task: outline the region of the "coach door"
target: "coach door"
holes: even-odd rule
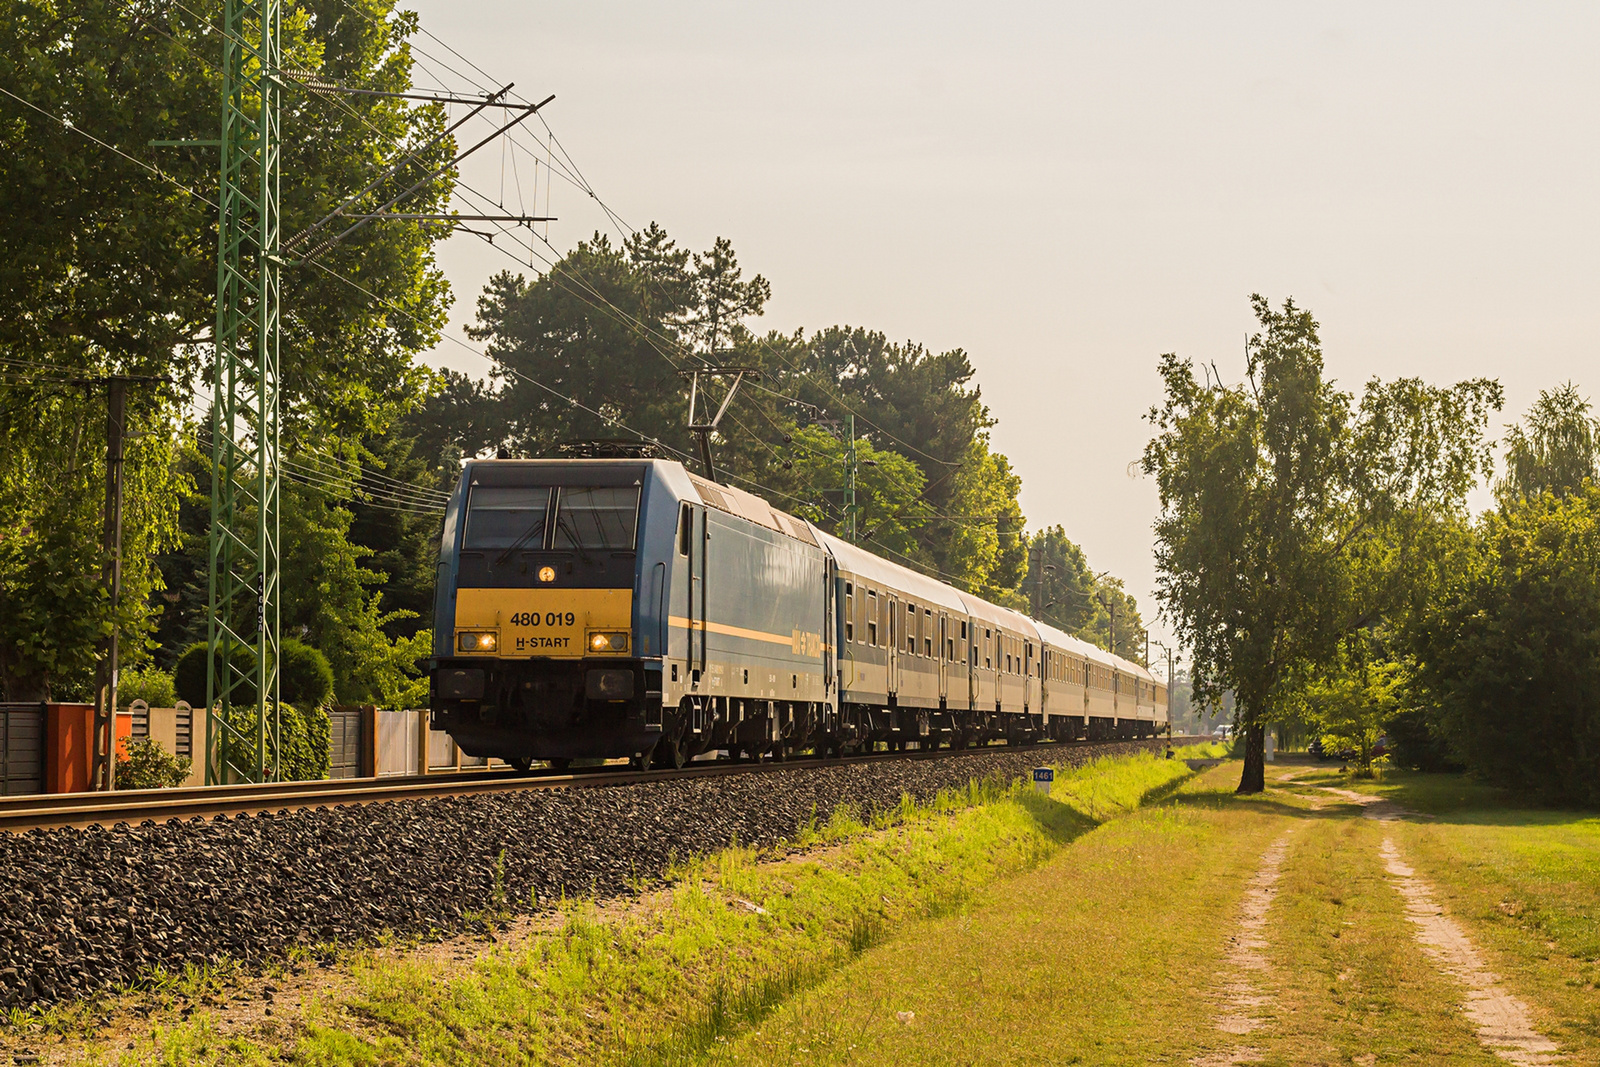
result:
[[[706,584],[707,529],[705,509],[685,504],[680,519],[680,552],[688,557],[687,669],[691,686],[698,686],[706,666],[707,651],[706,642],[707,601]]]
[[[887,672],[887,692],[892,696],[898,692],[898,632],[900,627],[899,602],[896,596],[890,594],[885,597],[885,605],[888,617],[887,634],[888,639]]]
[[[1031,698],[1035,671],[1034,650],[1033,643],[1024,638],[1025,653],[1023,687],[1023,705],[1025,714],[1031,711]]]
[[[947,706],[948,698],[948,683],[951,657],[950,652],[950,621],[946,612],[939,615],[937,652],[938,666],[938,695],[942,706]]]
[[[832,693],[835,681],[835,648],[838,637],[835,619],[836,601],[839,585],[835,561],[827,557],[824,568],[824,590],[822,628],[822,664],[825,701]]]

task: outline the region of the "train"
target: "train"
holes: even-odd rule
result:
[[[706,480],[672,459],[626,457],[468,460],[446,507],[437,570],[433,655],[428,662],[431,722],[470,756],[497,758],[525,771],[539,760],[559,769],[579,760],[629,760],[635,768],[676,768],[695,758],[784,759],[806,752],[826,755],[1091,739],[1134,739],[1168,732],[1166,689],[1147,669],[1007,607],[996,605],[845,541],[738,488]]]

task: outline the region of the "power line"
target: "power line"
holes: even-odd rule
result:
[[[627,425],[614,417],[606,415],[554,389],[451,335],[445,334],[451,341],[522,380],[577,408],[595,416],[607,424],[623,430],[646,442],[664,448],[686,461],[692,458],[685,452]],[[98,145],[111,151],[214,208],[215,202],[190,188],[168,173],[128,154],[4,88],[0,86],[0,91],[57,122],[67,129],[81,134]],[[380,297],[375,293],[322,263],[312,260],[309,264],[365,294],[375,301],[411,319],[417,318],[413,313]],[[625,325],[631,323],[647,336],[652,331],[620,309],[591,287],[590,291],[613,311]],[[810,504],[793,494],[771,488],[747,477],[732,475],[735,479],[765,492]],[[676,368],[676,364],[653,344],[650,347]],[[585,298],[579,293],[573,292],[580,300]]]

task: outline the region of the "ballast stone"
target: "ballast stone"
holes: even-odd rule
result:
[[[0,835],[0,871],[13,892],[0,917],[0,1007],[43,1006],[133,981],[156,967],[172,970],[226,956],[256,968],[300,944],[367,939],[381,932],[450,935],[465,927],[464,914],[482,910],[496,896],[497,867],[507,909],[525,912],[565,896],[593,895],[601,899],[630,895],[636,878],[659,878],[674,857],[715,852],[733,843],[767,848],[793,836],[801,823],[844,802],[869,815],[899,806],[904,793],[921,802],[977,777],[1024,777],[1036,764],[1039,753],[1005,749],[926,760],[898,760],[564,790],[534,790],[178,821]],[[1063,764],[1156,747],[1159,742],[1130,742],[1059,751]]]

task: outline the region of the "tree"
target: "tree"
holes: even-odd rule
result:
[[[1028,593],[1028,609],[1056,627],[1131,660],[1144,663],[1144,627],[1135,598],[1128,594],[1121,579],[1093,573],[1082,549],[1067,538],[1061,525],[1037,532],[1030,541]],[[1115,613],[1115,648],[1112,639],[1112,609]]]
[[[536,456],[553,455],[562,442],[636,436],[661,443],[683,455],[693,455],[694,444],[687,430],[687,387],[677,372],[714,361],[707,346],[717,345],[716,362],[760,362],[744,319],[760,315],[771,288],[759,276],[745,283],[730,243],[720,237],[711,251],[692,257],[654,223],[616,247],[601,233],[581,243],[540,277],[530,279],[505,272],[492,279],[478,302],[478,323],[468,333],[488,343],[488,353],[496,362],[495,413],[502,438],[514,453]],[[718,457],[734,472],[747,472],[761,464],[750,454],[765,447],[742,425],[751,406],[773,405],[741,393],[740,412],[733,413]]]
[[[925,482],[921,470],[904,455],[876,449],[866,440],[857,443],[858,476],[857,483],[857,540],[865,547],[916,564],[919,547],[915,534],[927,509],[920,496]],[[773,478],[778,487],[787,491],[787,509],[837,536],[847,536],[846,524],[842,509],[847,443],[817,426],[796,428],[790,441],[796,458],[789,470]]]
[[[1570,381],[1554,389],[1542,391],[1520,425],[1509,427],[1506,442],[1506,476],[1495,485],[1498,497],[1506,504],[1547,492],[1564,497],[1589,482],[1600,480],[1600,421],[1589,416],[1590,404]]]
[[[115,0],[60,5],[44,0],[0,0],[0,81],[25,101],[0,96],[0,101],[0,362],[0,603],[0,687],[8,696],[86,695],[99,642],[117,627],[127,665],[148,655],[153,624],[176,651],[192,633],[196,573],[177,557],[205,532],[188,488],[198,463],[177,460],[180,439],[192,430],[181,414],[208,381],[216,272],[216,155],[203,147],[152,149],[152,141],[216,137],[220,97],[219,0],[198,0],[187,7]],[[283,275],[281,405],[285,448],[335,449],[355,463],[363,435],[380,432],[418,397],[429,376],[412,357],[436,342],[450,297],[431,250],[449,227],[375,223]],[[418,154],[372,195],[391,196],[450,158],[443,109],[382,97],[308,92],[291,83],[284,100],[281,209],[284,234],[294,235],[371,181],[374,169],[415,148]],[[414,16],[396,15],[388,0],[300,0],[284,10],[284,68],[378,91],[409,89]],[[90,384],[108,373],[166,376],[172,384],[131,389],[122,604],[115,619],[100,587],[105,395]],[[427,182],[404,206],[415,213],[443,210],[453,181],[448,174]],[[175,613],[160,596],[179,596]]]
[[[1389,654],[1373,631],[1363,630],[1345,636],[1334,659],[1303,685],[1286,707],[1321,738],[1325,750],[1354,752],[1357,777],[1373,777],[1378,739],[1384,735],[1393,716],[1399,711],[1406,680],[1405,666]]]
[[[1006,457],[989,449],[988,431],[995,423],[972,380],[976,374],[967,354],[959,349],[936,353],[914,343],[893,344],[883,333],[844,325],[818,331],[802,343],[769,335],[761,345],[780,354],[767,362],[779,390],[796,401],[786,414],[795,419],[825,417],[842,424],[855,411],[857,433],[882,450],[896,451],[918,465],[924,476],[924,515],[917,532],[917,565],[979,595],[1018,607],[1026,606],[1017,591],[1027,570],[1025,524],[1017,497],[1021,486]]]
[[[1547,491],[1485,515],[1478,530],[1453,553],[1434,603],[1416,619],[1413,634],[1421,679],[1452,748],[1470,768],[1494,782],[1549,800],[1593,806],[1600,803],[1600,489],[1588,484],[1559,497]]]
[[[101,536],[105,493],[105,396],[103,390],[32,381],[8,385],[0,374],[0,605],[0,700],[83,699],[89,695],[101,644],[115,626],[122,632],[125,661],[135,663],[145,654],[149,625],[147,601],[161,579],[148,560],[177,543],[177,519],[163,504],[181,492],[186,479],[173,465],[178,446],[170,428],[172,402],[149,389],[130,389],[124,483],[122,598],[114,615],[103,581]]]
[[[1251,302],[1261,330],[1248,341],[1247,384],[1232,386],[1198,378],[1194,364],[1169,353],[1159,361],[1167,399],[1148,415],[1157,432],[1145,449],[1142,468],[1157,479],[1161,511],[1155,524],[1159,597],[1182,642],[1192,650],[1192,687],[1197,704],[1216,704],[1231,689],[1246,742],[1241,792],[1264,789],[1264,730],[1298,682],[1330,664],[1343,637],[1402,605],[1428,564],[1419,549],[1438,514],[1459,511],[1477,472],[1489,470],[1483,433],[1489,411],[1500,406],[1499,384],[1478,379],[1440,390],[1410,379],[1368,383],[1360,407],[1324,377],[1318,325],[1309,312],[1286,300],[1280,312],[1256,295]]]
[[[1069,633],[1079,633],[1094,619],[1099,606],[1095,597],[1096,581],[1083,550],[1068,538],[1062,526],[1057,525],[1037,532],[1031,539],[1028,591],[1031,611],[1039,618]]]

